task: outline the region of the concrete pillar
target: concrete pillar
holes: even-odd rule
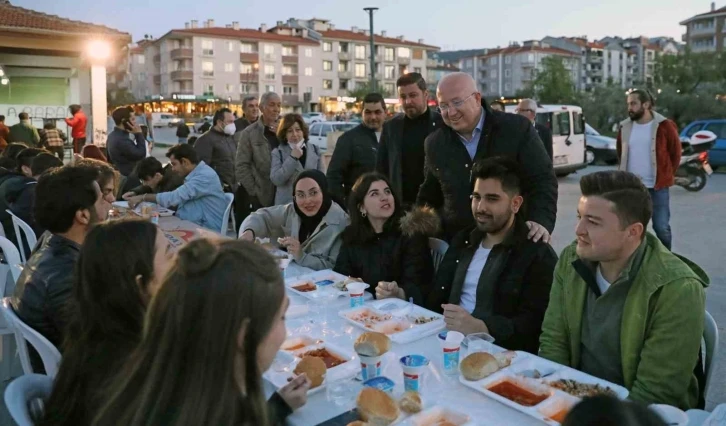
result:
[[[106,147],[107,131],[107,103],[106,80],[106,69],[104,65],[92,65],[90,74],[91,100],[91,118],[93,129],[92,134],[92,142],[96,145]]]

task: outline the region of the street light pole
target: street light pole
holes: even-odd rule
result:
[[[367,7],[363,9],[369,14],[370,28],[370,67],[371,73],[370,88],[371,92],[376,92],[375,66],[375,54],[374,33],[373,16],[373,12],[380,8],[374,7]]]

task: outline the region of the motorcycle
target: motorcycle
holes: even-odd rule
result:
[[[681,137],[682,153],[680,164],[675,174],[675,184],[691,192],[698,192],[704,188],[709,176],[714,172],[708,161],[708,151],[715,145],[717,137],[715,133],[703,130],[705,131],[698,131],[689,138],[685,137]]]

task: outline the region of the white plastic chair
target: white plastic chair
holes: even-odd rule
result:
[[[220,232],[223,236],[226,236],[229,226],[230,217],[232,217],[233,229],[236,229],[236,226],[234,222],[234,218],[231,214],[232,207],[234,200],[234,193],[225,193],[224,195],[228,202],[228,204],[223,216],[222,225]]]
[[[434,271],[436,272],[446,253],[449,247],[448,243],[442,240],[434,238],[429,238],[429,247],[430,247],[433,260],[434,267]]]
[[[20,230],[22,230],[29,247],[31,250],[35,247],[37,240],[34,230],[24,221],[11,212],[8,208],[6,212],[11,215],[16,237],[18,250],[23,264],[26,262],[25,252],[22,241]]]
[[[712,374],[715,369],[719,339],[719,334],[716,322],[710,313],[706,310],[705,315],[704,338],[706,355],[704,364],[705,370],[706,382],[704,394],[707,394]]]
[[[14,311],[11,305],[10,298],[7,297],[2,300],[0,307],[8,325],[14,330],[18,352],[23,370],[25,374],[30,374],[34,373],[31,365],[26,341],[33,346],[40,356],[44,366],[46,374],[53,379],[56,376],[61,358],[61,355],[57,348],[46,338],[26,324],[20,319]]]
[[[53,384],[53,379],[49,376],[37,374],[26,374],[12,381],[7,387],[4,394],[4,398],[6,406],[13,420],[20,426],[33,426],[42,415],[42,404],[37,407],[33,403],[37,400],[46,401],[49,397],[51,393]]]
[[[9,267],[12,280],[12,287],[8,293],[12,293],[13,290],[21,271],[20,266],[20,255],[15,245],[11,241],[4,237],[0,237],[0,248]],[[14,333],[13,327],[3,317],[0,321],[0,335],[4,335]],[[0,295],[5,296],[7,289],[7,274],[5,274],[4,280],[0,277]]]

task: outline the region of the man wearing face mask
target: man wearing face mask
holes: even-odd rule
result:
[[[213,120],[213,127],[207,132],[198,138],[194,146],[196,152],[199,159],[216,171],[224,188],[225,192],[236,192],[238,179],[236,177],[234,164],[237,146],[234,136],[236,129],[234,122],[234,116],[231,110],[227,108],[221,108],[214,113]]]

